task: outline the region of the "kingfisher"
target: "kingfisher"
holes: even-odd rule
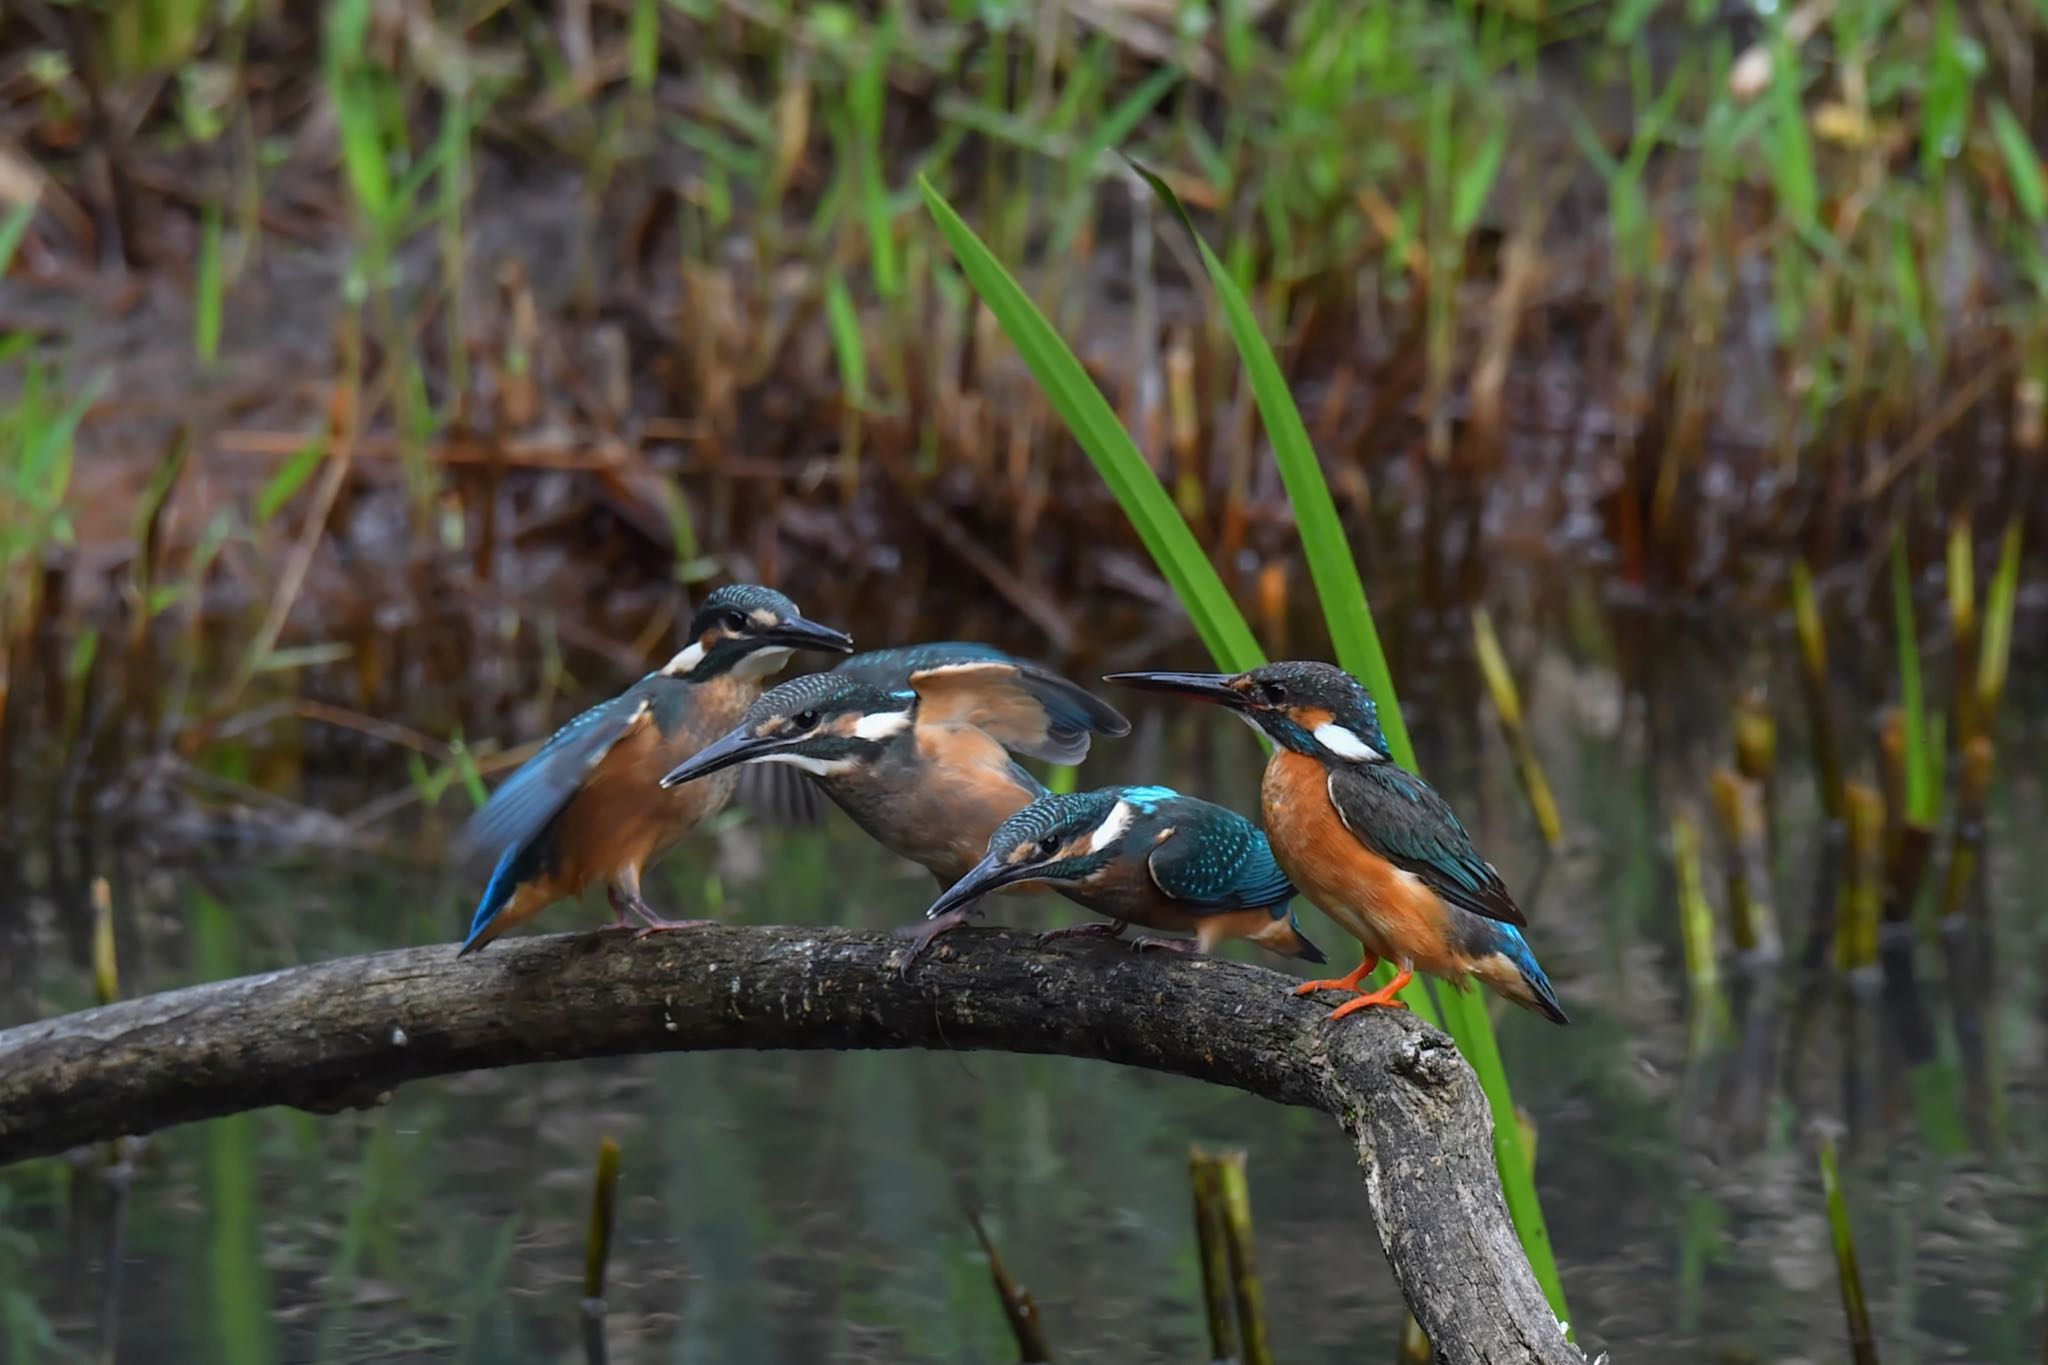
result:
[[[1569,1021],[1520,929],[1527,922],[1494,868],[1481,857],[1448,803],[1423,780],[1391,761],[1370,692],[1351,675],[1327,663],[1290,660],[1235,674],[1157,672],[1113,674],[1107,680],[1194,696],[1232,709],[1271,739],[1275,747],[1263,774],[1261,800],[1265,830],[1279,865],[1304,893],[1364,945],[1359,967],[1341,979],[1306,981],[1296,993],[1341,989],[1359,993],[1332,1012],[1332,1020],[1369,1006],[1401,1006],[1397,995],[1418,969],[1461,986],[1474,975],[1502,996],[1557,1023]],[[1367,992],[1360,983],[1384,959],[1397,965],[1397,975],[1381,990]]]
[[[458,956],[472,953],[548,906],[602,879],[615,915],[614,931],[631,931],[640,920],[639,935],[700,925],[709,921],[666,919],[642,899],[640,877],[647,866],[728,803],[734,785],[731,777],[679,792],[657,786],[659,776],[727,730],[761,693],[765,683],[799,649],[848,653],[850,636],[805,618],[782,593],[756,585],[728,585],[708,594],[690,622],[688,644],[664,665],[621,693],[573,718],[498,789],[464,829],[463,844],[495,858],[495,867]]]
[[[940,921],[990,891],[1013,886],[1050,885],[1110,922],[1054,930],[1039,936],[1041,945],[1066,936],[1121,936],[1127,924],[1193,934],[1193,938],[1134,937],[1132,948],[1211,953],[1226,940],[1245,938],[1279,955],[1322,964],[1327,958],[1301,931],[1290,904],[1296,889],[1276,862],[1265,835],[1239,813],[1162,786],[1111,786],[1087,792],[1043,795],[1004,821],[989,839],[984,856],[932,904],[926,916]]]
[[[997,825],[1047,792],[1016,755],[1071,765],[1087,755],[1094,735],[1123,736],[1130,724],[1117,710],[1064,677],[985,645],[948,642],[868,652],[847,659],[832,671],[791,678],[761,695],[733,730],[703,748],[660,780],[664,788],[678,787],[742,764],[787,764],[807,773],[875,841],[931,871],[943,889],[966,875],[982,856]],[[922,932],[911,954],[912,962],[931,938],[960,922],[961,916]]]

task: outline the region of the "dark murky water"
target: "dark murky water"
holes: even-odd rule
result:
[[[1201,1085],[1068,1060],[985,1055],[768,1054],[658,1057],[538,1068],[409,1086],[381,1111],[328,1119],[273,1111],[159,1135],[141,1152],[121,1236],[120,1361],[555,1361],[574,1358],[588,1182],[601,1135],[624,1146],[620,1236],[610,1280],[615,1360],[991,1362],[1015,1358],[959,1200],[982,1210],[1009,1266],[1035,1293],[1062,1361],[1197,1361],[1205,1355],[1184,1162],[1190,1140],[1245,1145],[1279,1359],[1391,1358],[1401,1315],[1346,1148],[1325,1120]],[[1529,906],[1533,941],[1576,1021],[1563,1030],[1504,1006],[1495,1012],[1516,1093],[1540,1132],[1539,1178],[1581,1341],[1625,1360],[1843,1360],[1847,1354],[1811,1134],[1859,1106],[1845,1139],[1852,1212],[1886,1362],[2038,1360],[2048,1245],[2044,1174],[2040,883],[2047,874],[2039,677],[2019,661],[1992,805],[1988,883],[1998,971],[1985,1004],[1998,1103],[1958,1124],[1938,1120],[1964,1093],[1939,953],[1924,935],[1919,969],[1941,1037],[1939,1060],[1910,1078],[1887,1062],[1882,1002],[1846,1012],[1836,978],[1781,967],[1762,993],[1778,1074],[1757,1078],[1728,1043],[1689,1059],[1686,982],[1666,849],[1673,809],[1706,810],[1707,774],[1728,753],[1726,667],[1704,640],[1674,627],[1645,694],[1629,692],[1583,632],[1515,659],[1567,825],[1568,848],[1546,868],[1490,717],[1466,683],[1417,691],[1408,708],[1428,767]],[[144,866],[133,856],[112,862],[130,992],[396,944],[452,941],[476,889],[439,874],[360,858],[279,866]],[[92,1359],[107,1309],[110,1188],[89,1168],[47,1161],[0,1173],[0,1360]],[[915,916],[932,890],[836,818],[823,834],[765,833],[738,825],[675,856],[654,879],[666,908],[719,904],[737,921],[894,924]],[[84,904],[52,886],[41,851],[21,855],[29,892],[0,912],[0,1024],[89,1003]],[[1259,756],[1238,727],[1124,696],[1140,726],[1130,741],[1100,745],[1082,780],[1163,779],[1246,806]],[[1773,898],[1794,956],[1809,920],[1816,821],[1788,674],[1775,689],[1783,734],[1783,852]],[[560,906],[543,921],[557,929],[601,923],[603,910]],[[1311,933],[1338,948],[1336,928],[1305,910]],[[1709,835],[1709,894],[1723,899]]]

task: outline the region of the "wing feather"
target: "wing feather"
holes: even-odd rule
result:
[[[494,791],[486,804],[469,819],[459,842],[464,855],[497,861],[508,849],[529,843],[560,811],[606,754],[648,713],[650,680],[645,679],[622,694],[579,714],[556,731],[542,748]]]
[[[1328,781],[1329,796],[1346,828],[1365,848],[1418,877],[1446,902],[1478,915],[1519,927],[1527,921],[1492,865],[1482,858],[1449,805],[1422,779],[1390,762],[1331,765]]]
[[[1147,864],[1155,885],[1170,899],[1204,911],[1223,911],[1281,906],[1297,893],[1273,857],[1265,834],[1239,814],[1186,796],[1159,807],[1158,818],[1172,826],[1172,834],[1152,850]]]
[[[1037,665],[1005,657],[995,659],[959,660],[928,665],[910,674],[909,685],[919,694],[922,715],[939,722],[975,725],[1015,753],[1063,764],[1079,763],[1087,754],[1094,734],[1120,736],[1129,732],[1129,722],[1116,710],[1072,682]]]

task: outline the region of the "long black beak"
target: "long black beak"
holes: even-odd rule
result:
[[[795,739],[776,737],[755,737],[747,727],[741,726],[702,749],[666,774],[660,781],[660,788],[667,789],[741,763],[794,743]]]
[[[790,617],[764,632],[760,638],[776,645],[793,648],[845,654],[853,649],[853,640],[848,634],[799,615]]]
[[[936,919],[1000,888],[1032,880],[1038,876],[1040,869],[1035,863],[1014,864],[1001,861],[997,854],[990,853],[936,899],[926,912],[927,919]]]
[[[1227,684],[1237,675],[1213,673],[1160,672],[1131,672],[1105,675],[1104,680],[1143,689],[1178,693],[1242,710],[1247,700],[1243,694]]]

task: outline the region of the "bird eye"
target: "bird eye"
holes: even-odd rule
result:
[[[736,633],[744,631],[748,623],[746,618],[740,611],[730,610],[723,615],[722,624],[727,630]]]
[[[800,731],[807,731],[815,727],[819,720],[819,714],[814,710],[805,710],[791,717],[791,725],[793,729]]]
[[[1049,860],[1055,856],[1059,849],[1059,840],[1049,837],[1039,842],[1036,849],[1036,857],[1041,860]]]
[[[1286,700],[1286,688],[1277,682],[1261,682],[1256,689],[1260,701],[1269,706],[1278,706]]]

